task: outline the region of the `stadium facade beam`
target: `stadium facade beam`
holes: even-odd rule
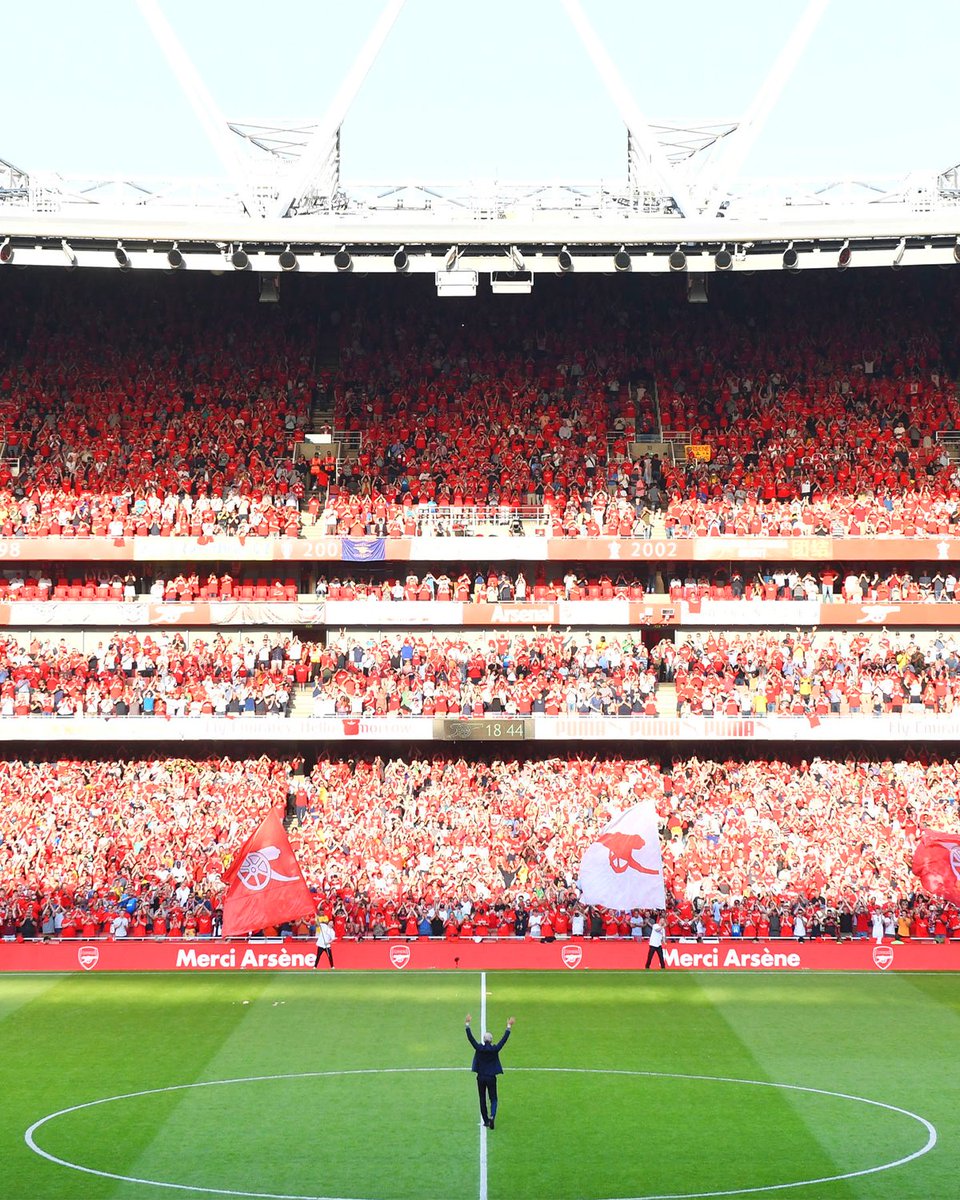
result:
[[[166,59],[195,115],[249,215],[258,216],[262,214],[238,151],[239,143],[200,75],[156,0],[137,0],[137,5],[157,44]]]
[[[590,240],[583,229],[569,228],[555,238],[515,236],[533,231],[514,230],[510,244],[460,241],[454,270],[449,265],[451,241],[428,237],[425,229],[396,231],[393,237],[371,239],[369,230],[355,229],[356,237],[321,239],[239,235],[224,240],[141,227],[123,235],[21,237],[12,229],[4,231],[16,265],[142,271],[171,271],[169,253],[176,243],[178,269],[223,274],[241,271],[266,276],[279,276],[285,269],[279,258],[289,249],[295,261],[292,269],[301,274],[384,274],[401,277],[426,274],[448,289],[454,285],[491,286],[498,292],[529,292],[536,278],[573,274],[610,276],[684,274],[690,279],[719,273],[788,272],[927,266],[957,266],[960,260],[957,235],[945,232],[927,236],[909,235],[893,226],[887,236],[852,236],[840,226],[813,239],[769,238],[741,244],[730,239],[670,239],[666,241]],[[397,265],[397,247],[403,245],[402,268]],[[123,263],[117,258],[118,241],[123,242]],[[242,241],[242,259],[233,253]],[[0,262],[0,275],[11,267]]]
[[[696,184],[696,207],[698,212],[716,214],[763,129],[785,86],[793,74],[800,59],[831,0],[809,0],[800,18],[773,64],[746,113],[722,144],[717,157],[701,174]]]
[[[289,175],[281,182],[279,195],[271,208],[271,216],[284,217],[303,200],[319,172],[335,150],[339,130],[357,94],[393,27],[404,5],[405,0],[389,0],[386,5],[302,154],[301,158]]]
[[[635,147],[647,163],[653,180],[666,196],[670,197],[681,216],[691,215],[695,211],[692,194],[667,159],[648,121],[636,103],[609,54],[584,12],[579,0],[562,0],[562,4],[586,52],[597,71],[626,126]]]

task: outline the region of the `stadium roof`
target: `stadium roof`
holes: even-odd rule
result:
[[[708,274],[712,271],[953,263],[960,257],[960,183],[956,169],[911,172],[898,178],[746,179],[742,168],[829,7],[829,0],[807,0],[747,107],[737,117],[666,121],[650,118],[579,0],[556,0],[582,51],[584,70],[594,69],[625,133],[623,175],[615,181],[442,182],[407,178],[376,185],[353,182],[342,170],[341,132],[359,90],[393,31],[405,0],[386,0],[354,58],[337,66],[342,81],[321,115],[297,120],[260,117],[228,119],[157,0],[137,0],[144,21],[223,170],[218,179],[77,176],[0,163],[0,263],[169,269],[171,265],[209,270],[430,272],[454,294],[470,293],[479,274],[499,278],[500,290],[527,290],[537,272],[581,271]]]

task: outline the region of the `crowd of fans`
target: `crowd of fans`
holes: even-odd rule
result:
[[[54,638],[6,636],[0,640],[0,718],[39,715],[54,717],[93,716],[113,717],[234,716],[288,715],[294,687],[307,682],[310,671],[309,660],[317,645],[287,634],[193,636],[188,641],[177,631],[159,630],[153,633],[130,631],[111,635],[93,644]]]
[[[828,633],[763,631],[682,633],[671,639],[637,631],[621,635],[553,630],[429,633],[341,631],[313,641],[281,630],[257,634],[211,632],[189,633],[163,629],[152,632],[123,631],[101,639],[7,635],[0,640],[0,715],[190,717],[289,714],[299,694],[315,716],[370,717],[387,716],[674,715],[730,716],[952,713],[960,696],[960,644],[951,634],[892,634],[882,630]]]
[[[920,273],[893,288],[863,277],[841,288],[832,280],[726,282],[720,301],[695,312],[678,297],[639,289],[629,297],[600,281],[580,281],[575,300],[565,288],[546,289],[532,308],[478,300],[471,311],[410,303],[395,290],[371,286],[331,314],[317,294],[269,312],[210,280],[174,280],[166,292],[130,279],[121,288],[78,277],[69,288],[26,277],[0,346],[0,532],[5,536],[297,536],[305,524],[350,537],[458,533],[455,510],[486,506],[519,512],[534,506],[545,531],[564,536],[734,535],[945,536],[958,528],[960,473],[944,434],[960,429],[951,337],[956,304],[946,280]],[[296,452],[315,415],[330,404],[332,426],[361,438],[357,457],[318,446],[311,462]],[[649,452],[634,461],[630,444],[672,434],[698,449],[691,457]],[[322,336],[331,341],[330,366],[314,365]]]
[[[936,435],[960,428],[960,404],[953,381],[951,325],[955,299],[943,283],[944,306],[933,312],[937,281],[911,282],[910,296],[878,285],[839,289],[808,282],[791,292],[778,282],[736,290],[696,315],[680,300],[641,298],[629,314],[608,292],[594,307],[504,311],[480,326],[462,323],[460,314],[366,304],[351,315],[341,341],[342,359],[335,390],[338,420],[365,435],[361,459],[335,482],[379,504],[543,504],[554,535],[649,536],[655,514],[662,514],[668,536],[724,534],[942,535],[956,528],[960,478],[949,448]],[[668,454],[630,458],[629,439],[655,439],[660,429],[703,451],[674,462]],[[912,302],[919,287],[927,288],[923,304]]]
[[[950,603],[957,600],[958,577],[949,565],[944,571],[934,565],[875,569],[799,563],[723,570],[691,562],[685,570],[634,569],[628,572],[596,573],[575,564],[549,573],[538,567],[524,571],[501,566],[469,567],[446,564],[436,572],[393,569],[331,575],[322,574],[311,581],[294,575],[274,576],[186,569],[165,577],[89,568],[81,575],[46,566],[29,574],[15,568],[0,572],[0,601],[134,601],[141,598],[168,603],[216,601],[290,602],[307,596],[338,601],[352,600],[539,604],[558,601],[641,600],[664,595],[671,600],[799,600],[860,603]]]
[[[935,278],[921,307],[910,279],[891,291],[864,279],[845,291],[798,279],[794,290],[758,284],[702,311],[638,295],[635,306],[586,283],[578,304],[558,290],[535,308],[417,306],[371,290],[328,323],[338,365],[317,372],[317,306],[250,311],[231,291],[218,303],[213,279],[144,290],[142,302],[83,278],[50,290],[30,273],[23,303],[11,303],[0,345],[0,537],[298,536],[305,530],[354,537],[460,533],[455,509],[538,510],[544,531],[559,536],[947,536],[960,526],[960,473],[939,433],[960,429],[952,345],[957,303]],[[0,760],[0,924],[3,936],[204,936],[216,931],[221,871],[248,831],[271,805],[288,809],[293,843],[319,903],[342,936],[637,936],[644,916],[584,910],[575,892],[578,861],[612,811],[650,796],[661,817],[672,935],[776,936],[802,926],[827,936],[862,936],[879,912],[887,934],[957,936],[960,914],[914,895],[909,855],[921,827],[957,829],[958,761],[919,753],[900,759],[648,759],[568,756],[468,760],[444,755],[320,760],[307,774],[297,759]],[[65,638],[7,634],[0,639],[0,716],[225,716],[289,714],[297,695],[311,696],[316,715],[806,715],[951,713],[960,694],[960,646],[950,634],[719,632],[668,637],[531,630],[527,633],[328,635],[133,632]],[[868,569],[819,564],[617,574],[449,566],[434,572],[323,576],[306,590],[333,599],[526,601],[614,598],[955,601],[958,581],[950,566]],[[298,578],[233,575],[177,563],[175,576],[4,569],[0,599],[291,600],[300,593]],[[357,459],[295,452],[327,390],[336,427],[362,435]],[[661,427],[710,452],[677,462],[652,452],[632,461],[630,442],[658,438]]]
[[[666,713],[733,716],[934,713],[952,712],[960,692],[960,647],[954,637],[932,634],[920,642],[908,633],[897,635],[882,631],[829,634],[765,632],[681,634],[674,639],[645,640],[641,635],[534,631],[488,634],[394,633],[375,638],[347,631],[330,637],[311,665],[315,714],[353,717],[392,714],[418,716],[561,715],[658,716]]]
[[[633,936],[643,921],[639,915],[586,910],[578,903],[577,878],[581,856],[613,813],[645,798],[654,799],[660,824],[672,935],[791,936],[798,911],[807,929],[828,935],[869,932],[869,913],[881,910],[900,936],[958,935],[960,922],[956,909],[917,898],[909,864],[921,828],[960,830],[957,808],[960,762],[921,753],[904,758],[714,759],[691,756],[658,762],[640,758],[563,756],[481,761],[445,756],[320,760],[307,772],[299,759],[176,759],[9,761],[0,763],[5,804],[0,814],[0,918],[4,936],[201,935],[214,930],[222,892],[220,874],[246,836],[272,806],[288,811],[291,842],[319,905],[347,936],[561,936],[581,932],[613,936]]]
[[[313,587],[316,596],[333,600],[430,601],[457,601],[487,604],[622,599],[640,601],[654,595],[668,595],[671,600],[738,599],[835,601],[880,603],[895,602],[926,603],[956,601],[958,578],[951,568],[921,565],[912,573],[904,568],[877,570],[791,563],[787,565],[765,564],[758,569],[705,570],[702,564],[691,563],[684,572],[651,569],[597,574],[573,565],[548,577],[538,568],[529,581],[524,572],[494,567],[404,573],[320,576]]]
[[[0,345],[0,536],[186,536],[297,534],[299,505],[309,484],[309,470],[294,458],[315,392],[313,323],[305,312],[272,312],[270,320],[233,294],[217,296],[215,281],[204,280],[162,289],[131,279],[121,288],[86,278],[53,286],[24,275]]]

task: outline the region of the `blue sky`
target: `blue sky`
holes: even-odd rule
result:
[[[545,179],[574,182],[624,177],[625,135],[621,121],[557,0],[409,0],[343,127],[343,178],[375,182]],[[898,176],[915,169],[942,169],[960,161],[960,70],[960,4],[955,0],[833,0],[744,168],[745,176]],[[6,6],[4,14],[6,97],[0,136],[0,156],[22,167],[95,174],[211,176],[222,172],[133,0],[35,0]],[[626,0],[584,0],[585,10],[611,53],[641,110],[651,118],[735,118],[745,109],[804,6],[803,0],[688,0],[684,4]],[[287,0],[282,4],[244,0],[160,0],[164,10],[221,108],[229,118],[320,116],[382,7],[380,0]]]

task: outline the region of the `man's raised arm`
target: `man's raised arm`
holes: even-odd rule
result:
[[[512,1028],[515,1022],[515,1017],[510,1017],[507,1022],[504,1035],[496,1045],[495,1050],[499,1053],[509,1038]]]

